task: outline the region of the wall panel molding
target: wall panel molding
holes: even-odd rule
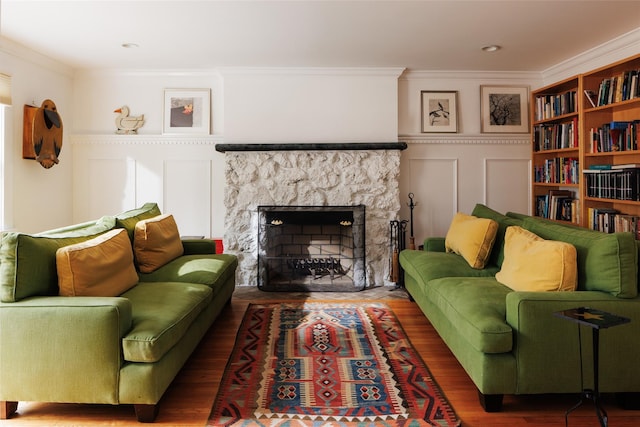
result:
[[[417,203],[415,208],[414,225],[416,244],[421,244],[425,236],[444,236],[443,231],[447,230],[453,215],[458,211],[459,189],[458,177],[459,159],[455,158],[438,158],[414,157],[409,160],[409,177],[407,189],[414,194],[414,199]]]
[[[410,144],[505,144],[512,145],[531,144],[531,134],[513,135],[511,134],[503,136],[493,134],[491,135],[480,134],[476,135],[463,135],[459,134],[451,135],[430,135],[419,134],[415,135],[399,135],[398,140]]]
[[[484,164],[483,187],[483,203],[500,212],[504,213],[510,209],[506,202],[513,203],[517,205],[527,206],[527,212],[519,212],[522,213],[531,213],[531,160],[519,158],[484,158]],[[526,188],[526,191],[518,192],[508,191],[515,184],[515,188]]]
[[[180,135],[114,135],[71,135],[69,139],[72,145],[213,145],[224,142],[222,136],[206,135],[200,136]]]

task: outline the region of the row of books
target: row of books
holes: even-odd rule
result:
[[[640,137],[640,120],[632,121],[614,121],[604,124],[600,127],[590,129],[589,142],[589,151],[593,153],[600,152],[611,152],[637,150]]]
[[[640,85],[638,81],[640,73],[640,70],[628,70],[610,78],[603,79],[598,88],[597,94],[593,91],[585,91],[587,98],[593,107],[601,106],[640,97]]]
[[[572,157],[555,157],[557,158],[548,159],[541,165],[534,165],[534,181],[538,183],[574,184],[578,184],[580,175],[579,170],[579,162],[578,158]]]
[[[639,227],[640,217],[634,215],[624,214],[615,209],[609,208],[588,208],[587,212],[588,218],[588,228],[608,233],[621,232],[629,232],[633,233],[636,239],[640,241],[640,231]]]
[[[586,193],[588,197],[622,200],[640,201],[640,164],[627,164],[625,165],[595,165],[583,171],[585,178]]]
[[[579,147],[577,117],[572,120],[573,121],[553,124],[537,125],[534,126],[534,151],[540,151]]]
[[[535,120],[538,121],[548,119],[562,115],[576,112],[577,108],[577,91],[568,91],[560,94],[553,94],[536,96],[535,101],[535,116],[536,114]]]
[[[536,196],[535,215],[544,218],[565,221],[576,224],[580,224],[579,211],[579,200],[575,198],[573,192],[569,190],[550,190],[548,194]]]

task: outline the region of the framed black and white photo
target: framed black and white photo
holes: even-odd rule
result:
[[[502,86],[480,85],[481,107],[481,133],[529,133],[529,109],[528,111],[529,90],[528,86]]]
[[[210,134],[210,122],[211,110],[210,89],[164,89],[164,98],[163,134],[197,134],[206,135]]]
[[[458,132],[457,95],[458,91],[421,91],[421,99],[422,133],[454,133]]]

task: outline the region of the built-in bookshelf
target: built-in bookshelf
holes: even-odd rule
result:
[[[582,226],[607,232],[620,231],[633,231],[640,238],[640,103],[640,54],[533,91],[531,95],[532,109],[532,191],[534,214],[546,218],[575,223]]]
[[[550,219],[580,224],[579,188],[581,177],[580,169],[579,88],[579,77],[576,76],[531,92],[532,106],[532,176],[533,186],[532,191],[534,215]]]
[[[640,132],[640,54],[584,74],[580,76],[583,96],[579,106],[582,153],[581,164],[584,184],[581,188],[583,226],[607,232],[622,231],[632,231],[638,235],[638,224],[640,216],[640,151],[637,146]]]

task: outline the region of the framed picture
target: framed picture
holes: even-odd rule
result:
[[[458,132],[457,95],[458,91],[421,91],[421,101],[422,133],[454,133]]]
[[[210,134],[210,129],[211,104],[210,95],[210,89],[164,89],[164,97],[163,134]]]
[[[529,133],[529,114],[528,110],[529,98],[529,86],[502,86],[480,85],[481,105],[481,133]]]

